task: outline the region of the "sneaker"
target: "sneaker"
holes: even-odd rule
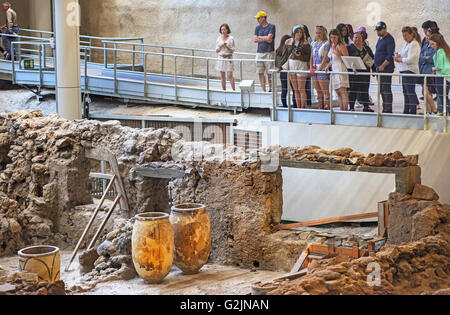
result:
[[[420,100],[424,100],[424,96],[422,96],[421,95]]]
[[[7,60],[11,60],[11,58],[10,54],[6,52],[4,56],[4,59]]]
[[[372,112],[372,113],[375,111],[369,108],[368,109],[364,109],[363,112]]]

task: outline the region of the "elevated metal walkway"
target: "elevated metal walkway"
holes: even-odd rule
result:
[[[371,90],[375,105],[375,113],[335,111],[336,95],[332,98],[331,110],[297,109],[291,104],[286,108],[281,107],[278,74],[272,70],[273,78],[272,93],[264,93],[258,83],[258,79],[255,73],[256,54],[235,52],[235,56],[244,59],[233,59],[236,69],[236,91],[223,91],[217,77],[219,73],[213,69],[217,60],[217,53],[213,50],[145,44],[143,38],[110,38],[90,36],[80,36],[80,54],[81,64],[80,73],[82,90],[85,96],[90,94],[120,98],[127,100],[138,100],[151,103],[182,105],[195,108],[200,107],[223,110],[242,111],[249,108],[269,109],[272,121],[282,121],[296,123],[323,124],[357,126],[447,131],[449,119],[445,104],[443,116],[424,115],[404,115],[399,112],[392,114],[383,113],[379,84],[372,83]],[[0,79],[10,80],[15,84],[37,89],[35,92],[39,98],[41,88],[55,88],[54,49],[52,43],[54,33],[34,30],[22,30],[20,34],[29,34],[16,36],[13,46],[15,50],[15,62],[0,60]],[[84,115],[89,116],[88,98],[84,96]],[[406,74],[375,74],[378,75],[391,75],[399,78],[399,83]],[[402,100],[401,85],[393,85]],[[25,67],[25,61],[33,61],[32,67]],[[371,75],[366,73],[342,73],[340,74]],[[334,94],[330,83],[330,95]],[[330,73],[331,77],[340,73]],[[294,73],[301,71],[284,71]]]
[[[215,79],[210,70],[215,64],[216,57],[195,56],[195,53],[216,53],[211,50],[183,48],[144,44],[142,38],[107,38],[88,36],[82,36],[80,40],[81,48],[80,54],[81,60],[81,83],[83,93],[158,103],[184,105],[192,107],[202,107],[237,111],[241,111],[248,108],[270,108],[272,103],[271,93],[265,93],[259,88],[250,86],[250,90],[240,90],[240,84],[242,77],[244,64],[255,63],[255,55],[243,53],[240,54],[253,57],[250,59],[235,59],[236,63],[240,65],[240,71],[241,78],[236,80],[236,91],[223,91],[219,80]],[[39,37],[33,36],[19,36],[11,43],[15,50],[15,62],[0,59],[0,79],[10,80],[15,84],[32,87],[37,87],[37,93],[43,88],[55,88],[54,52],[52,46],[51,32],[44,32],[32,30],[21,30],[26,33],[39,34]],[[166,53],[171,50],[189,51],[190,55]],[[199,67],[199,73],[194,73],[194,63],[205,65]],[[24,60],[33,60],[32,67],[25,67]],[[154,48],[161,49],[161,52],[147,51]],[[151,71],[146,69],[160,69],[160,73]],[[192,66],[185,66],[188,62]]]

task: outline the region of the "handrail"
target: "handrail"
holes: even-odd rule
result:
[[[379,78],[382,76],[401,77],[417,77],[424,78],[425,93],[427,93],[427,78],[443,78],[444,84],[444,93],[445,93],[450,75],[420,74],[388,73],[366,72],[350,72],[318,71],[314,71],[314,74],[327,74],[331,76],[336,75],[372,76],[375,76]],[[279,71],[272,69],[268,71],[274,75],[272,79],[274,83],[272,91],[272,119],[277,122],[278,118],[278,107],[279,109],[276,87],[277,73],[297,73],[310,74],[310,71],[302,70],[283,70]],[[378,118],[377,127],[383,127],[383,122],[382,117],[388,113],[381,113],[381,96],[380,84],[381,80],[378,79],[378,89],[377,93],[378,97],[378,108],[376,112]],[[443,116],[437,118],[443,120],[443,132],[446,133],[448,128],[448,122],[450,119],[447,115],[447,95],[444,95],[443,112]],[[424,130],[429,130],[429,122],[430,116],[427,112],[427,101],[425,97],[425,107],[423,115],[424,119]],[[288,109],[288,121],[292,123],[293,117],[292,113],[295,111],[311,111],[311,109],[293,109],[289,101]],[[334,116],[335,116],[334,110],[332,102],[332,98],[330,98],[330,110],[319,110],[321,111],[330,112],[330,124],[335,124]],[[417,117],[422,114],[411,115],[413,114],[397,113],[389,113],[389,115],[395,115],[401,117]],[[330,95],[332,95],[332,81],[330,78]],[[358,115],[361,113],[355,112],[349,112],[353,115]],[[345,110],[344,113],[348,113]]]
[[[216,51],[212,49],[193,48],[174,46],[170,46],[151,44],[142,44],[140,45],[144,47],[157,48],[171,49],[184,50],[206,52],[211,52],[216,53]],[[238,52],[234,52],[234,54],[256,56],[256,53]],[[105,40],[101,41],[105,43],[109,43],[113,44],[115,41],[113,41],[105,39]],[[134,45],[131,43],[121,43],[124,45]],[[264,61],[268,62],[271,60],[266,60]]]

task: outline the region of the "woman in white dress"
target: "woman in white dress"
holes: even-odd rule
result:
[[[330,53],[329,51],[330,62],[326,69],[332,68],[332,72],[348,72],[348,71],[341,57],[344,56],[349,56],[347,48],[342,39],[338,30],[334,29],[330,31],[329,38]],[[334,88],[338,96],[339,106],[340,104],[340,110],[344,111],[348,110],[349,99],[348,95],[347,90],[350,86],[349,81],[349,76],[346,74],[331,75],[331,81]]]
[[[230,27],[226,24],[220,25],[220,30],[221,36],[217,39],[216,44],[216,50],[219,59],[216,65],[216,70],[220,72],[221,74],[222,89],[226,92],[226,74],[228,74],[228,78],[230,82],[233,91],[235,91],[235,82],[233,74],[234,66],[232,61],[235,48],[235,43],[233,38],[230,34],[231,32]]]

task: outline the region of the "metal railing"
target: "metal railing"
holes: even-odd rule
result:
[[[448,126],[449,116],[447,100],[448,95],[444,94],[449,83],[447,80],[450,79],[450,75],[416,74],[394,73],[355,72],[339,72],[315,71],[314,74],[325,74],[330,76],[329,85],[330,100],[329,109],[318,111],[323,112],[329,112],[330,118],[329,117],[330,124],[334,124],[337,111],[334,109],[333,94],[334,90],[332,77],[340,75],[359,76],[373,76],[377,78],[377,94],[376,111],[371,115],[377,115],[377,127],[384,127],[383,122],[383,117],[393,115],[402,118],[418,117],[423,116],[424,122],[424,129],[429,131],[429,125],[430,119],[441,119],[443,122],[443,132],[448,132]],[[399,77],[399,82],[408,77],[413,78],[424,78],[424,109],[423,114],[418,114],[384,113],[382,106],[381,76]],[[311,75],[310,71],[288,70],[283,70],[279,72],[273,69],[269,71],[273,74],[272,99],[272,121],[278,121],[277,113],[281,110],[288,110],[288,122],[294,122],[293,115],[294,112],[309,112],[318,110],[293,108],[290,96],[291,92],[290,74],[298,74]],[[442,78],[444,95],[442,104],[443,110],[442,117],[428,114],[427,111],[428,79],[431,78]],[[287,109],[280,107],[277,81],[278,73],[288,73],[288,95],[287,99],[288,103]],[[346,111],[339,111],[339,113],[355,115],[363,114],[355,111],[348,112]],[[372,113],[363,113],[366,115]],[[415,85],[420,83],[412,83]]]
[[[147,71],[148,57],[155,56],[160,58],[161,68],[161,73],[166,74],[165,65],[169,57],[173,63],[173,68],[169,75],[173,77],[173,84],[175,91],[175,101],[178,101],[179,78],[198,77],[194,72],[194,62],[202,63],[204,71],[206,96],[206,105],[211,105],[210,101],[211,83],[214,79],[209,70],[211,63],[219,60],[214,50],[147,44],[143,44],[143,38],[107,38],[91,36],[82,36],[88,44],[80,46],[80,53],[84,60],[84,85],[86,94],[91,92],[89,88],[89,63],[92,63],[92,56],[95,52],[99,52],[99,56],[103,56],[103,60],[98,64],[109,70],[113,70],[114,92],[120,97],[118,88],[119,82],[124,79],[119,78],[118,71],[123,69],[124,64],[119,63],[118,55],[128,55],[130,68],[131,71],[137,71],[143,74],[143,85],[142,98],[149,98],[149,88],[148,75],[153,73]],[[47,57],[47,50],[50,43],[50,38],[40,38],[54,33],[36,31],[40,37],[14,35],[10,36],[31,40],[23,41],[13,41],[12,46],[28,45],[37,47],[37,49],[31,49],[27,48],[17,49],[19,61],[30,53],[35,54],[40,62],[35,70],[40,70],[40,86],[43,85],[42,72],[51,69],[47,67],[47,59],[53,57]],[[392,114],[382,113],[381,90],[381,76],[389,76],[399,78],[399,82],[405,77],[419,77],[424,78],[425,93],[428,93],[427,84],[427,78],[443,78],[445,91],[450,76],[386,73],[321,72],[317,70],[316,74],[364,76],[373,76],[378,78],[376,101],[377,112],[372,115],[377,115],[377,127],[384,127],[383,118]],[[428,130],[429,122],[438,118],[443,120],[443,130],[447,133],[448,121],[447,98],[444,97],[443,112],[443,117],[436,117],[428,115],[426,108],[428,100],[425,96],[425,109],[423,115],[424,129]],[[274,70],[270,70],[273,75],[272,114],[272,119],[276,121],[278,112],[286,109],[278,107],[279,103],[278,86],[278,73]],[[255,65],[257,61],[268,62],[268,60],[246,59],[235,59],[229,60],[239,65],[239,81],[246,79],[249,74],[243,72],[243,64]],[[188,75],[180,74],[178,66],[180,60],[187,60],[191,62],[191,69]],[[294,109],[290,101],[287,109],[289,121],[293,121],[293,113],[304,111],[314,111],[310,109]],[[329,118],[331,125],[335,123],[336,113],[342,114],[343,112],[335,110],[330,103]],[[166,49],[172,49],[188,51],[188,54],[175,54],[167,53]],[[214,53],[215,57],[196,56],[196,52]],[[309,74],[309,71],[284,71],[286,73],[302,73]],[[255,54],[238,52],[234,55],[255,56]],[[15,80],[15,63],[12,62],[13,83]],[[161,49],[162,52],[146,51],[153,48]],[[333,95],[333,86],[330,80],[330,95]],[[400,117],[411,117],[411,115],[395,114]],[[351,112],[352,115],[362,115],[358,112]],[[108,58],[112,58],[112,64],[108,64]],[[124,46],[129,49],[118,48]],[[23,65],[19,64],[20,70]],[[289,90],[292,85],[288,84]]]

